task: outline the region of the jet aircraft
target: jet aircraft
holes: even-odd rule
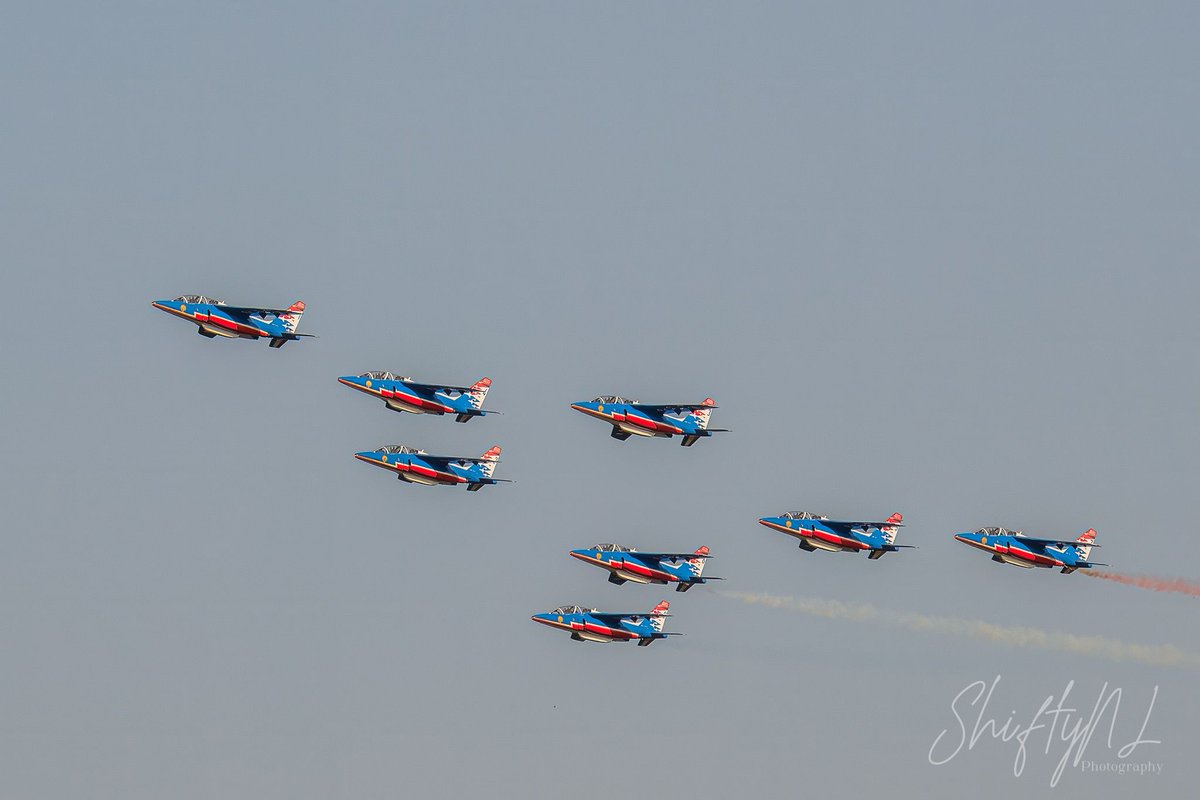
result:
[[[650,613],[627,613],[605,612],[576,605],[561,606],[548,613],[535,614],[531,617],[533,621],[570,632],[572,640],[594,642],[637,641],[638,646],[649,646],[654,640],[682,634],[663,632],[665,617],[668,616],[669,602],[663,599]]]
[[[779,516],[760,518],[759,523],[772,529],[797,537],[800,548],[810,552],[818,550],[849,552],[868,551],[868,559],[876,560],[886,553],[913,546],[895,544],[898,528],[902,526],[902,515],[896,512],[883,522],[869,522],[832,520],[820,515],[802,511],[785,513]]]
[[[1075,540],[1029,537],[1018,531],[1013,531],[1000,527],[984,527],[972,533],[967,532],[956,534],[954,538],[963,543],[990,553],[993,561],[1025,568],[1061,568],[1061,573],[1069,574],[1076,570],[1108,565],[1089,561],[1091,549],[1100,546],[1095,544],[1096,530],[1089,529]]]
[[[608,581],[618,585],[631,581],[642,584],[652,583],[665,585],[676,582],[676,592],[685,592],[694,585],[722,579],[713,577],[702,577],[706,561],[711,556],[708,546],[702,546],[692,553],[641,552],[629,547],[613,544],[597,544],[590,548],[569,551],[571,556],[609,571]]]
[[[421,485],[452,485],[466,484],[468,491],[477,491],[484,486],[508,481],[492,477],[502,449],[497,444],[477,458],[431,455],[422,450],[403,445],[387,445],[374,450],[356,453],[355,458],[370,464],[393,471],[400,480]]]
[[[314,336],[310,334],[300,334],[296,331],[306,305],[300,300],[285,309],[260,307],[234,306],[200,295],[184,295],[171,300],[152,300],[153,307],[196,324],[198,333],[208,338],[217,337],[251,339],[269,338],[269,347],[278,348],[288,341]]]
[[[716,408],[715,401],[710,397],[699,403],[669,404],[645,404],[615,395],[598,397],[590,401],[582,401],[572,404],[571,408],[612,425],[611,437],[623,441],[633,435],[646,437],[669,438],[677,435],[682,436],[681,446],[690,447],[701,438],[708,437],[717,432],[727,432],[727,429],[712,429],[708,427],[712,411]]]
[[[497,412],[484,412],[481,407],[492,382],[490,378],[484,377],[469,387],[463,387],[440,383],[423,383],[385,371],[369,371],[357,376],[343,376],[338,378],[339,382],[349,387],[380,398],[390,410],[420,414],[454,414],[457,422],[465,423],[474,417]]]

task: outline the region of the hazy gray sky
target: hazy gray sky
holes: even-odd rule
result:
[[[1186,3],[540,3],[31,4],[10,8],[0,29],[0,251],[4,270],[0,616],[0,798],[285,798],[723,796],[1193,797],[1199,673],[748,606],[710,592],[614,585],[565,553],[602,540],[656,549],[710,545],[730,590],[827,599],[1200,650],[1195,600],[1056,573],[1000,568],[950,537],[986,524],[1072,537],[1092,525],[1113,568],[1196,578],[1193,519],[1200,471],[1196,347],[1200,93],[1196,6]],[[1047,781],[1062,750],[1034,737],[1023,777],[1012,777],[1014,746],[988,740],[937,768],[926,757],[961,688],[1003,674],[994,712],[1028,718],[1071,679],[1083,707],[1107,684],[1126,690],[1114,742],[1132,739],[1156,684],[1160,694],[1136,760],[1162,763],[1159,776],[1085,774],[1070,768],[1052,794]],[[652,402],[715,396],[728,435],[685,449],[672,442],[614,439],[567,404],[614,391]],[[309,303],[301,330],[321,336],[274,352],[261,343],[205,340],[147,303],[193,291],[240,303]],[[370,368],[457,382],[492,376],[488,406],[505,414],[468,423],[393,414],[334,380]],[[902,541],[921,548],[881,559],[804,553],[754,520],[795,507],[854,517],[906,514]],[[386,442],[468,454],[503,444],[502,485],[477,493],[403,485],[351,456]],[[669,596],[679,637],[648,648],[576,644],[528,620],[561,602],[645,610]],[[1095,737],[1088,758],[1115,760]]]

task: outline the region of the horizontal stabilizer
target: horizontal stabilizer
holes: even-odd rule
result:
[[[475,417],[501,413],[503,412],[491,411],[486,411],[475,409],[469,409],[457,412],[455,418],[457,422],[466,422]]]

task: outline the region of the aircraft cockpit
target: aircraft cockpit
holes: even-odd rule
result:
[[[632,547],[609,543],[601,543],[593,546],[591,549],[603,552],[634,552]]]
[[[426,451],[413,447],[405,445],[386,445],[378,448],[378,452],[390,454],[426,454]]]
[[[582,607],[578,605],[565,605],[556,608],[549,613],[561,615],[578,614],[587,613],[594,610]]]
[[[199,295],[184,295],[175,298],[175,301],[190,304],[224,305],[223,301],[218,300]]]
[[[410,377],[397,375],[388,371],[368,371],[361,374],[359,377],[377,380],[406,381],[411,379]]]
[[[985,536],[1020,536],[1023,532],[1009,530],[1002,527],[985,527],[976,531],[976,533]]]
[[[786,519],[813,520],[828,520],[827,516],[804,511],[797,511],[795,512],[788,512],[783,514],[782,518]]]
[[[591,402],[610,404],[637,404],[639,401],[622,397],[620,396],[613,395],[611,396],[599,396]]]

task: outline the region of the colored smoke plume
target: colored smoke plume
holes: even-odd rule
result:
[[[798,598],[757,593],[717,590],[720,595],[748,604],[793,611],[833,619],[857,621],[871,621],[900,626],[914,631],[939,633],[987,641],[1003,645],[1047,649],[1117,660],[1134,661],[1154,665],[1200,668],[1200,653],[1186,652],[1172,645],[1148,645],[1128,643],[1103,637],[1056,632],[1031,627],[999,625],[978,620],[934,616],[881,609],[870,605],[812,598]]]
[[[1079,573],[1088,577],[1106,580],[1159,592],[1167,592],[1178,593],[1200,598],[1200,583],[1178,578],[1162,578],[1146,575],[1126,575],[1118,573],[1090,570],[1079,570]]]

